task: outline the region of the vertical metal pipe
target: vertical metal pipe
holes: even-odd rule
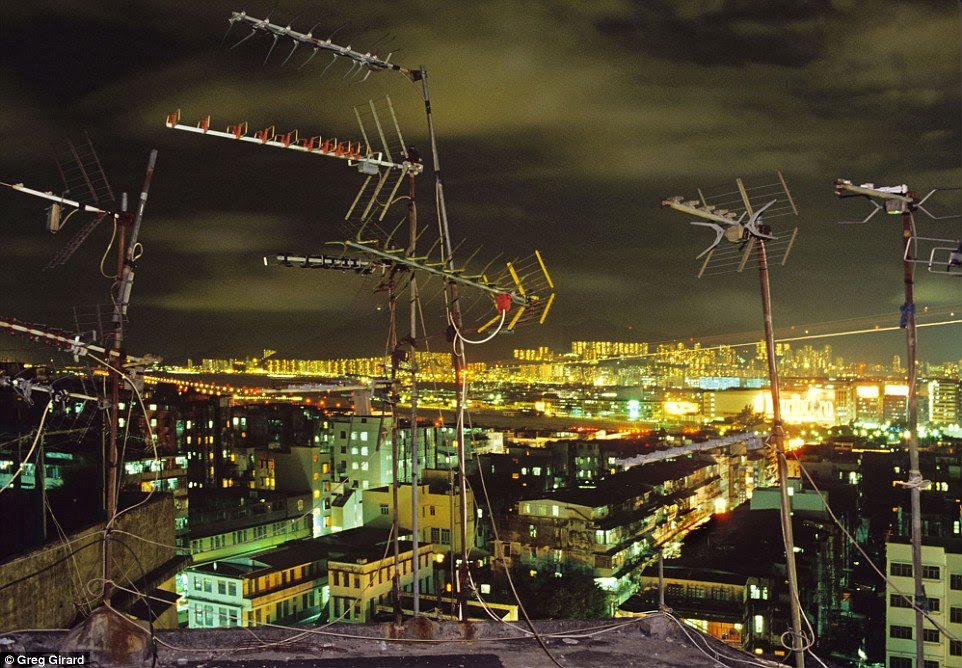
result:
[[[157,150],[152,150],[149,156],[148,165],[136,212],[132,220],[126,214],[128,197],[123,193],[121,209],[125,214],[117,220],[118,227],[117,272],[116,294],[112,295],[115,307],[113,317],[114,328],[113,345],[116,356],[113,360],[117,370],[122,369],[125,359],[124,346],[124,322],[133,278],[135,249],[157,157]],[[106,522],[103,551],[103,573],[104,583],[103,598],[105,605],[109,605],[111,596],[111,578],[113,557],[111,539],[112,524],[117,512],[117,490],[118,468],[117,435],[120,389],[124,379],[122,373],[111,371],[112,380],[109,434],[106,468]],[[131,238],[126,244],[126,228],[128,223],[132,224]]]
[[[791,619],[792,647],[796,668],[804,668],[805,662],[804,650],[798,648],[804,637],[801,632],[801,616],[794,548],[793,532],[791,520],[791,501],[788,494],[787,463],[784,450],[784,432],[782,426],[779,389],[772,319],[769,276],[765,241],[757,238],[760,282],[768,369],[773,407],[773,422],[770,440],[775,450],[780,494],[780,517],[786,556],[786,565],[789,588]]]
[[[418,404],[417,361],[416,354],[418,293],[416,275],[412,270],[409,283],[410,349],[411,392],[410,421],[412,537],[412,547],[414,556],[413,567],[413,615],[418,616],[420,612],[419,525],[419,481],[418,438],[419,432],[417,418]],[[411,258],[415,256],[417,239],[417,217],[415,193],[415,177],[412,172],[409,178],[409,195],[408,212],[410,224],[408,254]]]
[[[911,515],[911,545],[914,587],[915,611],[916,665],[921,667],[924,663],[923,620],[923,610],[927,610],[927,602],[922,577],[920,498],[920,486],[922,478],[920,470],[917,436],[917,398],[916,394],[917,376],[917,333],[914,312],[914,267],[911,240],[913,226],[911,212],[907,211],[902,214],[902,228],[904,295],[903,316],[905,325],[907,350],[908,418],[910,467],[908,485],[910,493]]]
[[[117,511],[117,458],[118,454],[117,441],[120,389],[123,379],[120,373],[111,369],[110,374],[112,380],[109,424],[108,431],[108,445],[106,455],[106,524],[103,545],[103,576],[104,580],[103,595],[104,604],[109,606],[112,592],[113,553],[111,535],[112,523]],[[123,317],[121,301],[115,296],[113,349],[118,355],[113,361],[116,370],[123,367]],[[126,233],[126,224],[118,220],[117,247],[117,278],[122,277],[124,272]],[[125,204],[122,208],[126,209],[126,193],[123,198]]]
[[[666,608],[665,603],[665,588],[664,577],[663,550],[659,548],[658,557],[658,609],[663,612]]]
[[[395,280],[393,274],[388,282],[390,323],[389,336],[389,349],[391,353],[391,438],[392,460],[392,502],[393,510],[392,527],[394,563],[394,576],[392,580],[394,603],[394,620],[396,624],[400,624],[402,620],[402,609],[400,595],[400,579],[399,516],[399,435],[398,422],[399,414],[398,409],[397,374],[396,305]]]
[[[40,433],[34,474],[35,488],[39,494],[40,514],[40,532],[41,544],[46,544],[48,531],[47,526],[46,508],[47,504],[47,492],[45,482],[45,457],[44,436]]]
[[[459,517],[460,521],[459,532],[461,554],[456,581],[459,620],[466,621],[468,569],[467,504],[467,491],[465,469],[464,416],[465,363],[463,345],[459,348],[455,337],[452,359],[455,376],[456,408],[457,415],[456,430],[459,486]],[[441,238],[443,259],[448,270],[453,273],[454,269],[452,245],[450,235],[440,167],[427,80],[427,73],[425,67],[421,65],[420,76],[431,147],[439,218],[439,233]],[[457,283],[453,281],[448,281],[447,304],[452,326],[458,330],[462,328],[462,322]]]

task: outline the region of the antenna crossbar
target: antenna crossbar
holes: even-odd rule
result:
[[[395,162],[381,152],[372,152],[369,145],[360,141],[344,141],[332,137],[324,138],[318,135],[300,139],[296,130],[287,133],[277,134],[272,127],[249,134],[247,123],[240,123],[228,126],[227,131],[210,130],[210,116],[204,119],[195,126],[180,123],[180,111],[167,116],[165,123],[166,127],[182,131],[291,150],[296,152],[320,155],[348,161],[349,166],[357,166],[359,172],[366,173],[377,172],[380,168],[399,170],[407,169],[419,174],[422,170],[422,165]]]
[[[68,337],[66,332],[62,332],[39,325],[17,321],[16,319],[0,317],[0,328],[12,334],[24,336],[64,350],[78,357],[94,354],[105,356],[109,359],[125,359],[128,365],[139,366],[148,365],[158,362],[159,358],[152,356],[137,357],[126,355],[122,352],[82,341],[79,335]]]
[[[276,39],[283,37],[291,39],[296,44],[304,44],[310,47],[315,51],[320,50],[328,51],[336,57],[342,57],[352,61],[358,66],[373,71],[383,71],[388,70],[400,72],[413,81],[420,79],[419,72],[411,70],[390,62],[390,55],[383,59],[369,52],[364,53],[354,50],[349,46],[345,47],[333,43],[330,38],[324,40],[316,38],[310,33],[302,33],[287,26],[272,23],[267,19],[259,19],[249,16],[244,11],[231,13],[230,22],[246,24],[252,29],[252,33],[259,32],[271,35]]]

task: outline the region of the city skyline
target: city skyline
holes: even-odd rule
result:
[[[896,225],[886,218],[862,227],[837,227],[833,221],[861,217],[862,207],[835,201],[830,184],[836,177],[908,184],[920,192],[958,182],[958,34],[955,9],[919,2],[870,11],[825,3],[767,5],[763,8],[615,4],[601,9],[572,4],[541,5],[521,18],[510,3],[436,9],[412,2],[339,8],[292,2],[279,5],[274,20],[330,33],[347,18],[353,22],[338,35],[362,50],[397,51],[395,61],[428,66],[454,236],[490,255],[541,248],[558,285],[558,300],[547,322],[491,344],[482,354],[507,357],[510,349],[583,339],[664,342],[761,330],[754,275],[697,279],[695,257],[707,240],[658,206],[659,199],[696,188],[783,170],[799,204],[801,233],[791,262],[773,274],[776,327],[880,315],[880,327],[898,325],[901,291]],[[0,66],[10,97],[1,118],[8,139],[0,164],[0,180],[56,191],[60,184],[48,142],[88,127],[116,191],[137,192],[150,147],[161,150],[142,235],[144,247],[130,308],[129,348],[183,358],[231,348],[237,356],[270,344],[289,358],[372,354],[382,345],[387,324],[383,297],[355,277],[262,267],[261,257],[280,251],[317,252],[337,237],[335,228],[357,186],[356,176],[334,162],[169,132],[161,119],[180,108],[187,124],[212,115],[212,128],[247,120],[255,128],[355,135],[352,106],[388,92],[394,100],[405,135],[426,154],[419,91],[399,77],[377,72],[362,85],[345,81],[337,65],[322,79],[323,62],[280,68],[289,47],[281,44],[262,65],[271,43],[255,37],[233,51],[227,46],[246,34],[238,28],[218,47],[231,11],[269,12],[222,1],[163,10],[137,2],[122,9],[96,4],[43,3],[15,9],[1,29],[5,56]],[[110,234],[104,225],[60,271],[39,271],[73,231],[51,238],[42,230],[42,204],[5,190],[2,224],[9,242],[0,313],[60,326],[73,324],[69,306],[107,300],[107,286],[94,269]],[[918,306],[946,309],[960,305],[957,283],[918,268]],[[900,331],[831,341],[839,350],[856,349],[880,361],[905,352]],[[921,331],[920,359],[956,359],[960,327],[955,325]],[[918,220],[932,236],[957,236],[959,223]],[[433,220],[429,176],[418,185],[422,219]],[[444,330],[439,299],[425,307],[429,329]],[[947,192],[932,204],[939,214],[956,210],[955,195]]]

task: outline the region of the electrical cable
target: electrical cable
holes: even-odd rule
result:
[[[490,335],[483,339],[479,340],[475,340],[467,339],[458,328],[456,324],[451,320],[449,321],[455,332],[457,338],[461,340],[462,342],[474,345],[484,344],[490,341],[499,334],[506,320],[507,310],[502,310],[500,321],[497,327]]]
[[[930,615],[927,611],[916,605],[911,596],[901,591],[885,574],[875,563],[872,559],[833,512],[822,493],[799,458],[793,450],[792,454],[809,483],[817,493],[826,511],[845,536],[867,561],[869,565],[883,581],[908,603],[910,607],[919,612],[943,634],[951,640],[962,641],[960,637],[948,630]]]
[[[525,608],[521,601],[508,568],[505,566],[505,573],[507,581],[520,610],[535,637],[546,654],[553,663],[561,668],[563,667],[549,650],[545,641],[538,633]],[[493,512],[484,476],[483,469],[479,462],[478,469],[486,504],[491,522],[496,541],[501,542],[494,518],[495,516]],[[461,404],[463,408],[466,404],[467,382],[464,382],[464,392]],[[463,420],[463,414],[459,419]],[[463,423],[461,426],[463,430]],[[470,575],[470,569],[468,571]]]
[[[12,475],[9,481],[0,488],[0,493],[8,489],[23,472],[26,464],[30,459],[42,436],[44,423],[53,405],[53,399],[50,399],[47,403],[42,414],[33,442],[27,453],[20,463],[19,467]]]
[[[51,569],[69,559],[74,555],[81,551],[90,547],[99,545],[103,542],[100,537],[72,551],[38,570],[5,583],[0,584],[0,592],[22,582],[26,581]]]
[[[724,666],[728,668],[728,664],[722,663],[721,658],[725,658],[743,664],[758,666],[766,668],[770,668],[781,665],[773,662],[763,662],[753,657],[750,659],[740,659],[733,657],[724,657],[709,646],[707,638],[704,633],[699,630],[684,623],[672,614],[665,612],[659,613],[674,622],[693,645],[697,649],[710,659],[719,665]],[[695,637],[701,637],[704,643],[704,647],[700,645],[695,641]],[[690,632],[696,632],[696,636],[692,636]]]
[[[113,231],[109,242],[104,252],[100,261],[99,268],[100,273],[104,278],[113,279],[119,278],[117,275],[109,275],[104,272],[104,265],[105,261],[115,241],[118,225],[116,216],[112,216],[113,222]]]
[[[156,437],[150,424],[150,417],[141,392],[136,385],[136,383],[123,372],[110,364],[106,361],[99,358],[89,352],[87,356],[112,371],[125,381],[133,391],[137,398],[138,403],[144,414],[145,420],[145,424],[153,451],[154,461],[160,466],[160,459],[157,447],[157,442]],[[115,513],[113,517],[108,519],[106,530],[109,532],[118,518],[136,508],[144,505],[149,502],[154,493],[153,485],[144,499],[120,511]]]
[[[115,497],[115,508],[119,501],[120,495],[123,485],[121,482],[122,478],[121,474],[123,467],[127,443],[129,438],[130,420],[133,408],[133,402],[128,402],[127,412],[127,416],[125,420],[124,430],[124,434],[120,451],[117,459],[118,475],[117,477],[118,481]]]
[[[354,597],[350,605],[346,607],[339,616],[323,625],[314,629],[309,631],[265,622],[251,620],[254,626],[266,626],[270,627],[283,628],[300,632],[295,636],[278,641],[263,644],[264,647],[285,644],[293,642],[309,633],[324,629],[345,619],[350,612],[356,609],[357,605],[362,599],[365,592],[369,589],[374,586],[375,581],[381,569],[379,568],[377,573],[372,573],[367,583],[358,596]],[[392,525],[380,563],[386,562],[388,557],[388,553],[392,544],[394,529]],[[395,563],[395,569],[400,567]],[[256,647],[251,649],[260,649]]]
[[[82,596],[83,592],[83,577],[80,572],[76,559],[71,555],[70,563],[73,567],[73,575],[76,575],[76,580],[71,579],[71,584],[75,586],[76,593],[80,595],[80,603],[77,607],[85,614],[89,614],[90,610],[90,603]],[[67,537],[50,504],[44,489],[43,499],[44,505],[55,525],[59,536],[62,548],[67,548]]]

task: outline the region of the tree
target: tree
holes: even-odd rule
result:
[[[766,423],[766,416],[762,413],[755,412],[751,404],[746,404],[740,412],[731,418],[731,422],[733,426],[743,426],[746,430]]]
[[[540,571],[531,577],[530,571],[520,565],[512,570],[512,577],[528,613],[534,619],[598,619],[610,617],[607,594],[595,584],[593,576],[586,572],[576,572],[566,573],[561,577],[557,577],[553,571]]]

